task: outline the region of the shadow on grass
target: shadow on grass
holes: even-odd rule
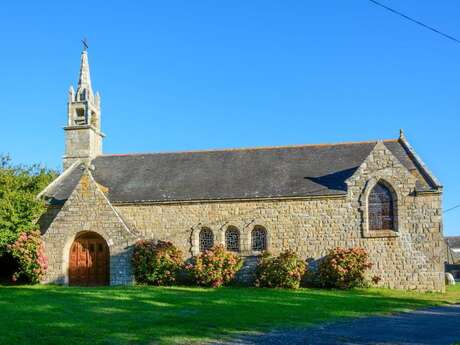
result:
[[[55,286],[17,287],[0,287],[0,343],[35,344],[157,344],[201,342],[208,340],[222,339],[245,332],[263,331],[280,327],[304,327],[317,323],[347,317],[356,317],[379,313],[395,312],[449,302],[454,298],[460,299],[460,293],[449,299],[447,295],[437,294],[421,294],[379,289],[344,291],[305,289],[295,291],[246,288],[207,289],[180,287],[163,288],[143,287],[69,288]]]

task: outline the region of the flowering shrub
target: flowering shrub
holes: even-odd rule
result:
[[[347,289],[366,285],[365,271],[371,268],[372,264],[368,260],[368,254],[366,250],[358,247],[350,248],[342,248],[338,247],[330,251],[328,255],[323,258],[318,267],[318,283],[323,287],[330,287],[334,288]]]
[[[269,253],[265,252],[259,257],[256,272],[256,276],[255,285],[259,287],[273,287],[294,289],[299,288],[301,280],[307,269],[304,261],[300,260],[294,252],[288,250],[273,258]]]
[[[8,245],[8,250],[18,263],[18,270],[13,274],[12,279],[14,281],[23,280],[33,284],[39,283],[44,276],[47,268],[47,260],[44,254],[44,247],[39,230],[32,230],[30,231],[21,233],[16,241],[12,244]]]
[[[194,280],[198,285],[215,287],[219,287],[227,284],[233,280],[237,271],[242,267],[242,259],[237,255],[231,252],[226,251],[223,245],[217,245],[211,249],[203,252],[191,260],[191,263],[186,266],[186,268],[190,273]]]
[[[175,247],[171,242],[160,241],[156,242],[152,240],[140,240],[135,245],[132,260],[135,278],[138,283],[157,285],[171,285],[176,282],[177,276],[183,265],[183,253]]]

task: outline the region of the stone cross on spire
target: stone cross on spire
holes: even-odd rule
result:
[[[88,162],[95,157],[102,153],[102,140],[104,135],[101,131],[100,102],[100,97],[98,93],[93,94],[91,83],[86,41],[83,41],[84,45],[81,57],[80,71],[77,89],[75,93],[72,87],[69,89],[68,104],[68,118],[67,125],[64,129],[66,134],[66,151],[64,157],[64,168],[66,169],[77,161]]]
[[[85,51],[89,48],[88,43],[86,37],[82,40],[83,46],[83,50],[85,50]]]

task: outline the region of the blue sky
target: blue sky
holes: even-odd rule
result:
[[[68,87],[77,81],[82,36],[88,38],[93,88],[100,91],[102,98],[102,127],[107,136],[103,150],[108,153],[145,152],[370,140],[397,137],[399,128],[404,128],[409,141],[445,186],[444,205],[446,209],[460,204],[460,64],[460,46],[388,12],[366,0],[292,1],[233,1],[65,1],[27,1],[3,3],[0,8],[0,35],[2,47],[0,58],[0,100],[2,104],[2,134],[0,138],[0,152],[10,153],[16,163],[41,162],[53,168],[60,167],[64,144],[62,127],[66,120],[66,100]],[[460,2],[453,0],[438,2],[423,0],[382,0],[382,2],[460,38]],[[444,214],[445,234],[460,235],[460,208]]]

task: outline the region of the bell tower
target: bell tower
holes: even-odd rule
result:
[[[65,134],[65,154],[63,158],[63,164],[64,170],[71,166],[75,161],[79,160],[83,162],[88,162],[95,157],[102,154],[102,142],[104,135],[101,131],[100,104],[100,98],[99,93],[93,94],[91,83],[86,41],[84,41],[84,47],[81,56],[81,64],[77,90],[76,93],[71,85],[68,94],[67,112],[68,114],[67,124],[64,128]]]

